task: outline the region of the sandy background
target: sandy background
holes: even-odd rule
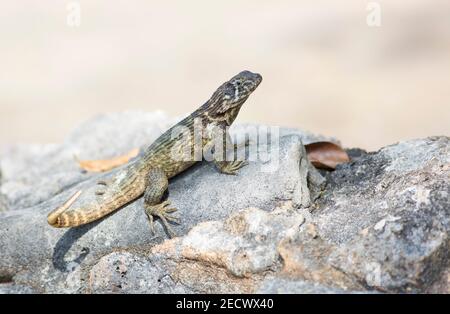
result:
[[[189,113],[208,99],[217,86],[241,70],[246,69],[262,73],[264,81],[242,110],[238,121],[268,123],[275,125],[298,127],[326,135],[337,136],[347,147],[356,146],[372,149],[404,139],[436,135],[450,135],[450,1],[429,1],[417,0],[377,1],[381,6],[381,27],[369,27],[366,22],[368,1],[355,0],[337,1],[237,1],[77,1],[81,6],[81,23],[78,28],[67,25],[68,1],[54,0],[20,0],[0,3],[0,144],[28,142],[59,142],[75,126],[98,113],[136,109],[149,111],[163,109],[174,116]]]

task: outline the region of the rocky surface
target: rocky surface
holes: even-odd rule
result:
[[[61,144],[4,147],[0,151],[0,248],[0,293],[51,292],[106,293],[355,293],[392,292],[449,292],[450,168],[450,138],[436,137],[401,142],[372,153],[356,150],[348,151],[353,160],[331,172],[317,172],[304,157],[303,143],[326,139],[299,130],[280,129],[279,145],[268,146],[268,151],[278,153],[277,171],[267,171],[267,161],[253,161],[235,177],[219,174],[209,163],[201,163],[171,181],[169,198],[178,209],[182,224],[174,227],[179,237],[169,240],[159,223],[154,236],[150,232],[140,199],[104,219],[82,227],[70,229],[55,229],[46,224],[46,214],[63,202],[76,190],[92,184],[99,175],[80,172],[72,155],[85,159],[105,158],[124,153],[133,148],[146,146],[177,120],[171,119],[161,113],[126,113],[100,116],[80,126]],[[266,128],[258,125],[237,125],[232,131],[236,138],[253,128]]]

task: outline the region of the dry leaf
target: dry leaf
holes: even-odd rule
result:
[[[305,145],[306,152],[309,159],[312,164],[317,168],[325,169],[330,170],[334,170],[338,164],[343,163],[349,162],[350,160],[347,153],[339,146],[331,142],[322,141],[324,142],[317,142]]]
[[[135,148],[124,155],[112,158],[113,159],[95,160],[77,160],[80,167],[84,170],[91,172],[104,172],[112,169],[127,163],[131,159],[135,157],[139,154],[139,149]]]

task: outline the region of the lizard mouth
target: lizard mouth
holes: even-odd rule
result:
[[[262,77],[259,73],[255,73],[248,71],[244,71],[239,74],[245,78],[246,83],[244,84],[244,88],[247,87],[249,93],[253,92],[259,85],[262,81]]]

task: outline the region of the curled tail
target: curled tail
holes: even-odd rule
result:
[[[112,193],[105,198],[97,199],[88,198],[90,193],[85,193],[86,198],[82,198],[81,205],[72,206],[82,194],[81,190],[72,195],[65,203],[48,214],[47,221],[50,225],[57,228],[74,227],[82,225],[99,219],[118,209],[129,202],[139,197],[143,192],[143,188],[136,188],[125,191],[125,193]]]
[[[61,206],[57,208],[48,214],[47,219],[48,222],[51,226],[56,227],[64,227],[63,221],[68,220],[66,219],[61,219],[61,216],[65,214],[62,213],[67,210],[76,200],[81,194],[83,192],[80,190],[70,197],[68,201],[67,201]]]
[[[84,190],[80,190],[75,193],[62,205],[50,212],[47,217],[47,222],[52,226],[58,228],[79,226],[99,219],[118,209],[124,205],[136,199],[143,194],[145,187],[145,174],[140,168],[136,169],[135,165],[131,164],[129,166],[114,173],[104,177],[94,185],[87,186]],[[101,190],[98,189],[101,185]]]

